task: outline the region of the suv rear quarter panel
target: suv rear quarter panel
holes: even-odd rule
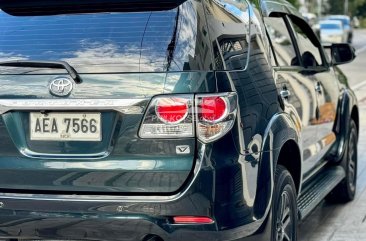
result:
[[[289,139],[299,143],[301,125],[295,109],[288,107],[285,113],[283,103],[279,98],[271,66],[271,59],[269,45],[261,18],[261,14],[255,5],[248,5],[247,12],[240,16],[248,16],[250,21],[244,18],[236,22],[232,20],[232,15],[226,19],[208,7],[207,19],[210,30],[219,22],[221,26],[213,33],[209,32],[213,43],[214,56],[222,56],[216,67],[225,69],[216,73],[218,91],[235,91],[238,95],[238,101],[239,107],[237,121],[231,132],[233,142],[228,141],[213,143],[209,150],[225,150],[226,160],[214,161],[215,173],[215,213],[220,221],[219,226],[225,228],[233,228],[250,222],[261,224],[267,216],[271,202],[273,183],[273,171],[281,148]],[[236,42],[243,49],[233,47],[234,51],[225,51],[225,44]],[[230,158],[231,144],[235,145],[236,151],[240,153],[239,158]],[[239,33],[233,34],[229,34],[231,26],[238,24]],[[231,2],[227,1],[225,5],[228,10]],[[214,0],[210,4],[215,5]],[[223,210],[222,206],[228,208]]]

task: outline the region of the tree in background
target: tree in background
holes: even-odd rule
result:
[[[349,5],[348,8],[348,15],[351,17],[356,16],[360,19],[361,27],[366,27],[366,0],[348,0]],[[329,14],[345,14],[345,1],[343,0],[329,0],[327,1],[331,2],[329,10]]]
[[[304,4],[306,9],[306,12],[317,14],[319,13],[319,2],[323,3],[320,9],[321,11],[321,15],[325,15],[329,13],[329,2],[327,1],[333,1],[331,0],[320,0],[322,1],[316,0],[304,0]]]
[[[355,13],[356,16],[360,16],[364,18],[366,18],[366,5],[365,3],[361,5],[357,8],[357,9]]]
[[[299,1],[297,0],[287,0],[297,8],[301,7],[300,6]]]
[[[344,0],[330,0],[331,2],[329,10],[329,14],[344,14]]]
[[[366,0],[354,0],[350,6],[351,14],[355,16],[360,16],[365,18],[366,16]]]
[[[348,12],[347,14],[351,16],[360,16],[365,15],[364,9],[366,8],[366,0],[348,0],[349,3]],[[331,1],[329,12],[331,14],[345,14],[345,1],[343,0],[328,0]]]

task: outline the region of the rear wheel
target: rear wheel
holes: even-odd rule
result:
[[[358,137],[357,128],[355,122],[351,118],[350,125],[349,136],[346,144],[345,151],[343,155],[341,163],[340,163],[343,167],[346,172],[346,176],[342,182],[337,185],[332,192],[328,195],[327,200],[332,202],[341,203],[352,201],[355,198],[357,179],[357,141]]]
[[[284,166],[278,165],[276,169],[275,178],[275,185],[272,203],[272,236],[271,241],[297,241],[297,212],[296,191],[293,179],[288,171]]]

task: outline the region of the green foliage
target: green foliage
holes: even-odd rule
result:
[[[364,3],[360,4],[357,8],[354,13],[355,15],[363,18],[366,18],[366,0]]]
[[[299,8],[300,5],[298,0],[287,0],[297,8]]]
[[[347,14],[351,16],[364,16],[366,13],[366,0],[348,0],[349,4],[348,12]],[[345,14],[345,1],[343,0],[328,0],[330,4],[329,14]]]
[[[344,14],[344,0],[330,0],[331,2],[329,12],[329,14]]]
[[[360,21],[360,28],[366,28],[366,18],[362,19]]]

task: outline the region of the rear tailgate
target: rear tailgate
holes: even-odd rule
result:
[[[160,94],[191,93],[198,90],[209,91],[205,73],[187,73],[170,72],[182,70],[191,56],[195,56],[195,39],[197,31],[197,17],[192,2],[186,2],[178,8],[161,11],[146,12],[75,14],[28,16],[12,16],[0,10],[0,61],[19,60],[67,61],[80,75],[83,83],[72,83],[73,88],[70,94],[62,97],[55,95],[53,88],[64,88],[64,82],[55,82],[62,85],[51,86],[55,79],[66,78],[70,79],[67,73],[62,70],[18,67],[0,67],[0,139],[0,189],[9,191],[26,192],[65,192],[76,193],[80,192],[133,193],[171,193],[177,191],[188,179],[194,165],[195,137],[143,139],[139,135],[139,128],[147,107],[152,97]],[[190,38],[177,34],[177,30],[188,23],[184,13],[190,12],[189,18]],[[177,43],[174,49],[175,54],[169,52],[172,41]],[[192,83],[192,79],[205,80],[205,88],[199,80]]]

